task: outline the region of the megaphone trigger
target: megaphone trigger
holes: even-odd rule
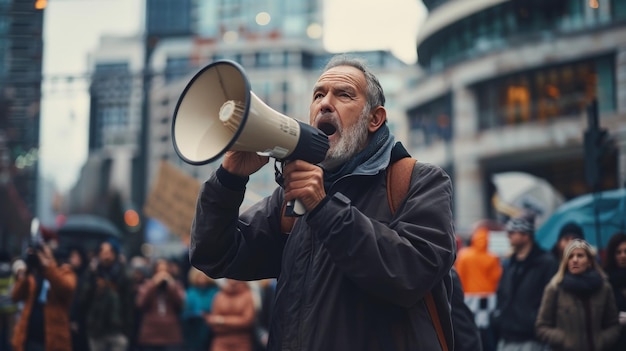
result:
[[[285,210],[285,216],[290,217],[296,217],[304,215],[306,213],[306,209],[304,205],[298,200],[292,200],[287,203]]]

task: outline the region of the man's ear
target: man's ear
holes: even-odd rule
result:
[[[385,123],[386,119],[386,109],[382,106],[378,106],[372,111],[368,125],[368,129],[370,133],[372,133],[376,131]]]

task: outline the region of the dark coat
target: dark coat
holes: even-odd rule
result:
[[[600,288],[589,297],[590,315],[587,319],[583,300],[554,283],[549,284],[545,290],[536,325],[537,333],[539,339],[551,345],[555,351],[565,350],[570,351],[589,351],[589,342],[586,323],[590,323],[591,337],[594,351],[608,350],[615,342],[619,336],[620,328],[618,321],[618,313],[614,298],[612,289],[609,283],[605,282]]]
[[[614,268],[612,269],[607,269],[606,273],[607,273],[609,277],[609,281],[613,289],[615,299],[618,311],[622,312],[626,312],[626,269],[622,268]],[[620,336],[618,340],[611,349],[613,351],[621,351],[626,350],[626,325],[621,325],[621,331]]]
[[[464,293],[462,283],[455,269],[451,269],[451,273],[453,286],[452,297],[451,301],[453,330],[454,330],[455,346],[454,351],[479,351],[483,350],[481,336],[479,330],[474,320],[474,315],[464,301]]]
[[[250,280],[279,277],[268,346],[270,350],[440,350],[440,344],[423,299],[427,291],[432,291],[448,345],[452,349],[453,341],[449,302],[451,287],[449,272],[455,258],[455,242],[451,210],[452,190],[449,177],[438,166],[416,163],[406,200],[393,215],[387,202],[386,169],[391,156],[387,152],[376,168],[342,177],[327,190],[327,198],[314,210],[297,219],[290,235],[283,234],[280,229],[283,191],[278,187],[272,195],[249,209],[237,219],[245,191],[225,188],[215,174],[202,186],[192,230],[190,257],[193,265],[215,278],[226,276],[237,280]]]
[[[78,298],[80,307],[86,315],[87,333],[90,338],[96,338],[121,333],[127,337],[131,336],[133,328],[134,299],[133,284],[123,264],[116,261],[110,270],[99,267],[95,270],[87,269],[84,274],[84,280]]]
[[[517,261],[513,255],[504,265],[504,269],[497,292],[497,307],[491,324],[497,329],[499,338],[509,341],[519,342],[536,340],[535,329],[535,323],[545,287],[557,271],[557,263],[551,253],[543,250],[535,243],[529,254],[523,261]]]
[[[72,351],[72,344],[70,334],[70,307],[77,281],[76,276],[71,267],[66,264],[59,266],[55,264],[44,268],[42,273],[43,277],[49,281],[50,285],[47,296],[47,301],[44,306],[45,349],[51,351]],[[34,275],[28,274],[25,278],[18,280],[13,288],[12,297],[13,301],[24,301],[24,306],[20,318],[15,327],[12,341],[13,351],[23,351],[25,342],[27,338],[28,323],[34,303],[37,298],[37,280]]]

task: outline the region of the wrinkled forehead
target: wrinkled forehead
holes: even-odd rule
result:
[[[315,85],[314,91],[320,87],[326,86],[330,84],[341,84],[353,86],[360,91],[364,92],[366,88],[366,82],[364,73],[355,67],[349,66],[338,66],[331,68],[321,74]]]

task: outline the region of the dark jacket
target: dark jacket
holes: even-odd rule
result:
[[[134,306],[132,281],[127,274],[123,264],[116,262],[109,270],[100,266],[95,270],[87,269],[79,296],[79,304],[86,315],[87,333],[90,338],[96,338],[121,333],[129,338],[133,329],[133,316]]]
[[[535,323],[542,298],[544,289],[556,272],[557,268],[557,263],[551,253],[543,250],[535,243],[529,254],[523,261],[519,261],[513,256],[505,263],[497,294],[497,307],[494,313],[493,325],[498,329],[499,337],[504,340],[521,342],[526,341],[537,340],[535,334]]]
[[[453,287],[451,303],[452,313],[452,320],[454,333],[455,345],[454,351],[479,351],[483,350],[481,336],[474,320],[474,315],[464,301],[464,293],[462,283],[454,267],[451,272]]]
[[[550,344],[555,351],[563,350],[574,351],[589,351],[591,342],[594,351],[608,350],[619,337],[620,329],[617,309],[610,283],[606,282],[589,297],[587,308],[585,301],[553,282],[546,287],[536,325],[538,337],[543,341]],[[588,309],[589,314],[584,312]]]
[[[607,269],[606,272],[609,278],[609,282],[612,287],[618,312],[626,312],[626,269],[622,268],[614,268],[610,269]],[[621,351],[626,350],[626,325],[621,325],[621,332],[618,340],[611,349],[613,351]]]
[[[449,349],[454,348],[449,303],[451,287],[449,272],[455,258],[455,244],[451,211],[452,193],[450,178],[438,166],[416,163],[406,200],[393,216],[387,202],[386,168],[391,158],[391,147],[385,147],[373,165],[369,164],[338,180],[327,191],[327,198],[314,210],[298,219],[289,235],[281,233],[280,225],[283,191],[278,187],[272,195],[253,206],[237,219],[244,192],[225,188],[215,174],[202,186],[193,225],[190,252],[191,263],[215,278],[226,276],[234,279],[245,280],[279,277],[268,346],[268,350],[440,350],[440,345],[423,299],[428,290],[432,290]]]

